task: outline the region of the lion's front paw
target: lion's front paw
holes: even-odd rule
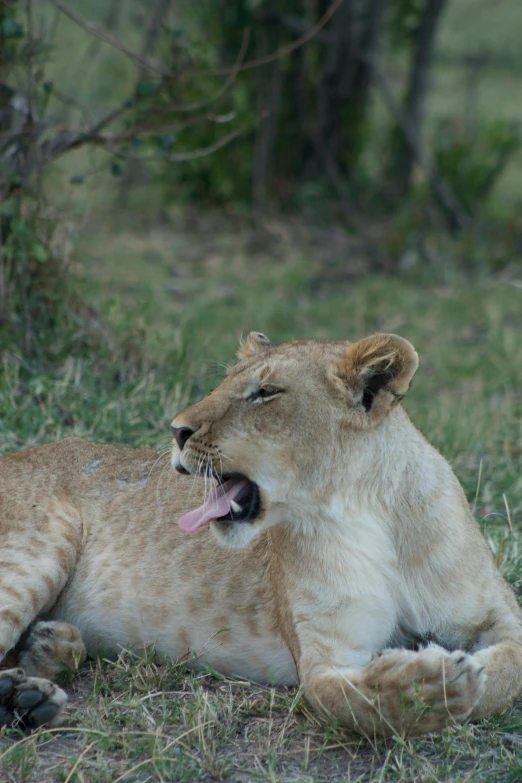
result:
[[[484,692],[486,676],[483,666],[470,655],[460,651],[450,653],[439,647],[433,645],[419,652],[400,650],[388,650],[363,669],[324,670],[306,683],[306,691],[313,704],[322,711],[339,719],[356,730],[369,736],[389,736],[397,733],[418,734],[440,730],[449,722],[462,722],[468,717]]]
[[[19,664],[28,675],[47,678],[54,680],[67,672],[75,673],[86,657],[86,651],[79,629],[72,624],[56,621],[42,621],[35,624],[30,633],[20,654]]]
[[[386,652],[367,667],[364,673],[364,685],[377,694],[377,704],[392,725],[413,734],[418,734],[442,729],[448,721],[459,723],[467,719],[484,692],[486,681],[485,668],[470,655],[462,651],[449,652],[435,645],[416,653],[402,650]]]
[[[0,726],[10,726],[25,729],[32,729],[44,724],[52,724],[57,722],[67,700],[65,692],[49,680],[33,677],[28,677],[22,669],[9,669],[0,672]]]

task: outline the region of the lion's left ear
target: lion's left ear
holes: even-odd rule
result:
[[[237,357],[241,360],[250,358],[256,354],[266,351],[267,349],[276,345],[276,344],[263,334],[259,332],[250,332],[246,338],[241,340],[237,353]]]
[[[344,357],[336,368],[337,374],[344,382],[354,405],[362,407],[366,413],[379,411],[383,414],[397,401],[401,399],[408,390],[419,363],[418,356],[412,345],[405,339],[393,334],[376,334],[361,340],[349,346]]]

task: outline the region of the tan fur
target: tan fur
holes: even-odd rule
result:
[[[393,335],[376,335],[352,344],[341,341],[297,341],[276,346],[260,333],[251,333],[240,348],[240,359],[216,390],[175,418],[172,426],[193,432],[181,451],[174,444],[171,464],[194,475],[174,473],[167,454],[71,439],[0,458],[0,650],[3,655],[16,646],[23,631],[40,620],[25,644],[21,659],[33,675],[50,676],[64,657],[69,668],[83,659],[83,644],[69,624],[78,628],[89,652],[117,653],[120,648],[154,646],[160,657],[186,656],[190,666],[212,665],[217,671],[257,681],[292,684],[299,679],[314,706],[368,736],[436,731],[449,722],[486,715],[509,707],[522,688],[522,616],[513,595],[497,571],[450,466],[416,430],[399,404],[419,364],[410,343]],[[260,487],[261,515],[253,522],[216,522],[185,535],[176,524],[180,515],[199,505],[213,484],[212,473],[245,475]]]

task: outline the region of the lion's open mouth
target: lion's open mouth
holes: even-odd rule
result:
[[[181,517],[178,522],[181,529],[186,532],[192,532],[208,522],[215,520],[222,522],[250,522],[258,516],[260,511],[260,494],[257,485],[244,476],[240,475],[217,477],[218,485],[202,505],[198,508],[188,512]]]

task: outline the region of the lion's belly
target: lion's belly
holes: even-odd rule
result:
[[[122,648],[140,650],[152,646],[160,657],[175,659],[186,656],[189,666],[199,668],[209,665],[222,674],[267,683],[292,685],[297,682],[296,668],[289,650],[282,638],[274,629],[272,618],[265,615],[260,607],[253,604],[248,611],[237,611],[220,600],[211,600],[208,592],[168,584],[160,591],[154,583],[137,582],[129,577],[129,572],[108,579],[100,578],[100,574],[82,573],[80,568],[52,611],[51,617],[72,623],[79,628],[89,653],[118,654]],[[209,580],[216,598],[220,588]]]
[[[297,673],[291,654],[281,637],[259,630],[254,636],[234,613],[226,621],[223,615],[205,622],[189,614],[180,607],[168,609],[159,605],[152,615],[145,616],[131,606],[120,605],[117,613],[105,613],[94,601],[84,608],[65,598],[56,605],[52,613],[52,618],[71,622],[81,630],[83,639],[89,652],[95,654],[113,655],[123,649],[141,650],[152,647],[161,658],[175,659],[185,657],[190,668],[204,668],[207,664],[224,675],[242,678],[258,682],[289,685],[297,683]]]

